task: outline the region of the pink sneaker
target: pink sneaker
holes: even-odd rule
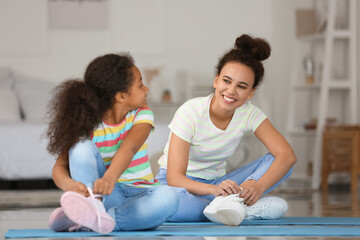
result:
[[[115,228],[115,223],[113,219],[107,214],[102,202],[97,199],[93,196],[92,192],[89,188],[89,191],[91,196],[87,198],[80,194],[75,192],[65,192],[61,197],[60,202],[63,209],[67,217],[72,221],[80,225],[88,228],[96,232],[103,234],[109,233]]]
[[[69,219],[65,214],[62,208],[60,207],[54,210],[51,214],[49,220],[48,225],[50,229],[56,232],[63,232],[82,231],[88,231],[90,230],[77,224]]]

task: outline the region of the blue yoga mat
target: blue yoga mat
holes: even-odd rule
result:
[[[178,223],[166,223],[154,230],[148,231],[127,231],[111,232],[108,236],[193,236],[360,236],[360,218],[348,217],[285,217],[277,220],[244,220],[239,227],[232,227],[214,223],[208,222]],[[6,238],[62,238],[85,237],[102,236],[93,232],[54,232],[48,229],[10,229],[5,235]]]
[[[237,227],[219,226],[187,226],[161,226],[154,230],[148,231],[126,231],[112,232],[106,236],[354,236],[360,236],[360,229],[356,227],[347,227],[303,226],[241,226]],[[48,229],[11,229],[5,234],[5,238],[63,238],[92,237],[101,236],[103,235],[92,232],[54,232]]]
[[[310,225],[315,226],[315,225],[338,226],[360,226],[360,217],[284,217],[279,219],[273,220],[249,220],[245,219],[241,224],[241,226],[247,226],[268,225],[306,225],[304,226]],[[188,225],[193,223],[184,222],[182,223],[164,223],[164,225]],[[211,222],[198,222],[192,224],[201,225],[211,225],[216,224]],[[221,223],[216,225],[222,225]]]

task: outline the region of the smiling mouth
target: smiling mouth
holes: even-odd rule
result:
[[[230,98],[224,95],[222,95],[222,96],[226,103],[232,103],[236,102],[236,99]]]

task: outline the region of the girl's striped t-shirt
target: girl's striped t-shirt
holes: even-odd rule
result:
[[[169,125],[171,132],[163,154],[159,161],[160,167],[167,168],[167,161],[170,138],[171,134],[173,133],[185,141],[190,143],[188,165],[186,174],[190,176],[209,180],[218,178],[226,174],[226,161],[236,150],[244,134],[249,131],[255,132],[257,128],[267,117],[262,111],[248,101],[235,110],[233,117],[226,129],[222,130],[216,127],[212,122],[209,115],[210,102],[214,94],[208,95],[210,96],[191,99],[182,105],[177,111],[173,119]]]
[[[154,117],[153,112],[148,108],[142,108],[144,109],[139,109],[128,112],[125,118],[121,123],[113,125],[102,121],[90,137],[91,141],[95,143],[99,150],[100,154],[107,169],[110,165],[113,157],[119,148],[122,142],[131,128],[135,125],[141,123],[147,123],[153,126],[154,130],[154,122],[153,124]],[[159,184],[157,180],[154,179],[147,153],[148,145],[146,141],[134,156],[129,166],[119,178],[117,182],[121,184],[125,184],[140,187],[145,187]]]

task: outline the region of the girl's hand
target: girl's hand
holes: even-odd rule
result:
[[[250,206],[257,202],[260,198],[264,192],[264,191],[258,184],[257,186],[257,181],[253,180],[247,180],[240,185],[243,189],[242,193],[240,195],[241,198],[244,198],[245,204],[249,206]]]
[[[104,176],[101,178],[96,180],[94,183],[93,193],[96,194],[107,195],[111,194],[113,190],[115,185],[115,181],[111,180],[113,179],[108,178],[105,176]]]
[[[239,186],[235,181],[227,179],[228,180],[225,180],[218,185],[214,185],[213,193],[211,193],[215,196],[217,196],[221,195],[226,196],[232,194],[236,194],[240,192],[241,192],[241,190]]]
[[[83,184],[83,183],[75,181],[75,180],[69,178],[68,182],[67,180],[63,189],[65,191],[73,191],[81,194],[85,196],[86,197],[90,196],[89,195],[86,185]]]

